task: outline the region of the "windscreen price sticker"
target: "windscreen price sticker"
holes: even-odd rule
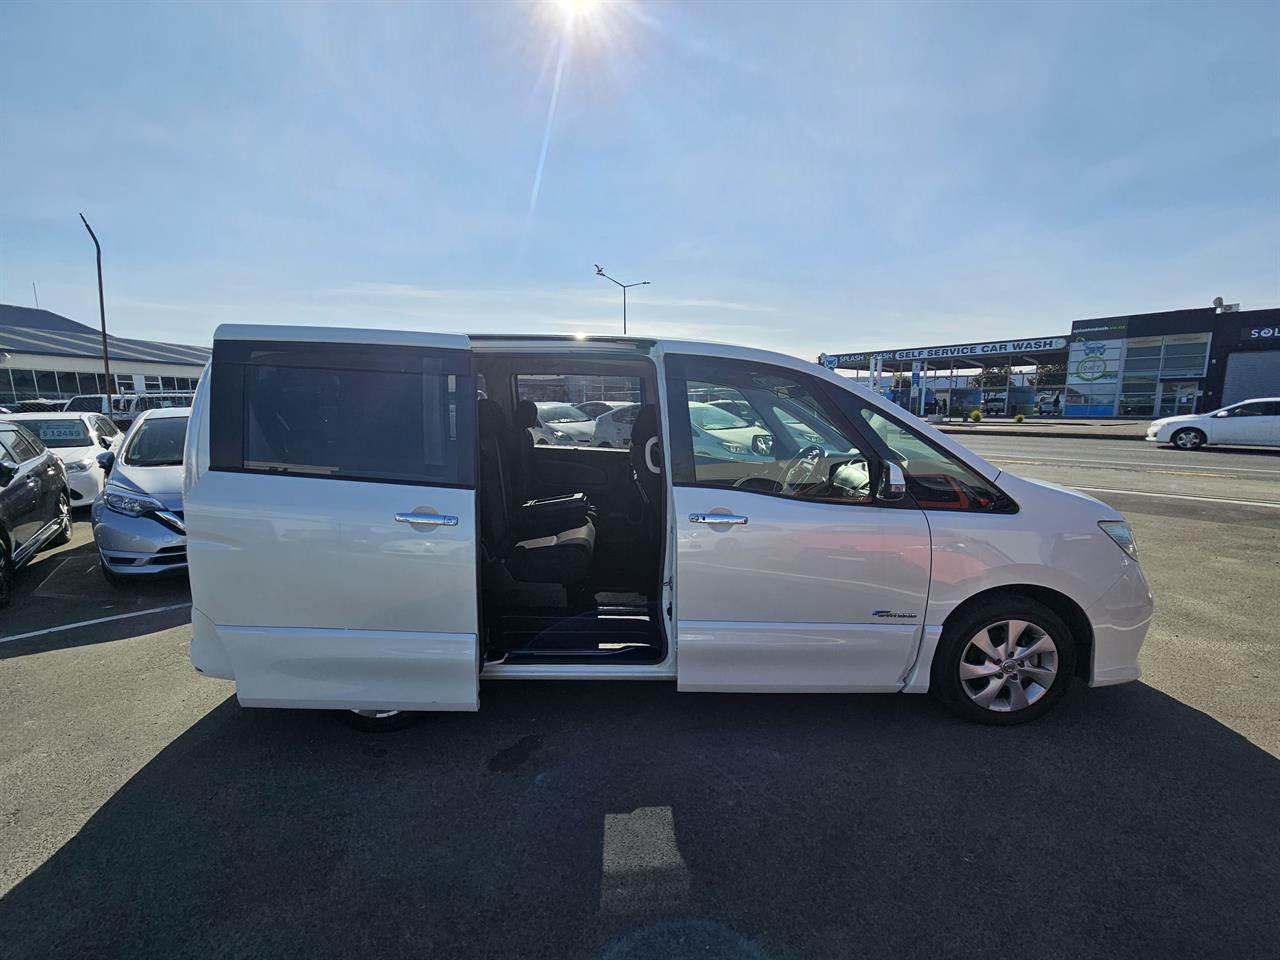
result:
[[[52,425],[43,427],[38,430],[38,436],[43,440],[74,440],[82,438],[81,430],[74,425]]]

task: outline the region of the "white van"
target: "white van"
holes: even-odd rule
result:
[[[381,729],[405,722],[408,711],[478,709],[481,678],[668,679],[685,692],[933,692],[966,718],[1000,724],[1029,720],[1049,710],[1075,677],[1097,686],[1134,680],[1153,605],[1129,528],[1117,511],[1087,496],[1008,474],[868,391],[812,363],[749,348],[632,338],[488,337],[348,329],[230,325],[217,329],[211,365],[196,393],[185,455],[184,504],[193,606],[192,662],[203,675],[232,679],[244,706],[341,709],[354,724]],[[557,375],[626,376],[637,381],[640,403],[629,449],[537,444],[514,416],[527,384]],[[695,444],[690,409],[709,395],[745,403],[758,433],[725,444]]]

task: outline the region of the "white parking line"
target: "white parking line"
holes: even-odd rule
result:
[[[192,605],[188,602],[88,620],[0,638],[0,643],[21,640],[44,635],[125,619],[186,608]]]
[[[1165,498],[1237,505],[1254,506],[1280,509],[1280,502],[1270,501],[1234,499],[1178,494],[1088,487],[1071,485],[1072,489],[1088,492],[1094,492],[1136,496]]]

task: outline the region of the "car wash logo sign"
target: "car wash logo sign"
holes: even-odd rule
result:
[[[1040,338],[1034,339],[975,343],[889,351],[829,355],[824,353],[819,358],[819,362],[830,368],[847,366],[868,361],[875,358],[891,360],[948,360],[999,355],[1014,355],[1063,350],[1066,346],[1066,338]]]

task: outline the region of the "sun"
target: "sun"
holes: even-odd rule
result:
[[[554,4],[558,7],[567,24],[571,24],[576,21],[591,15],[599,4],[599,0],[553,0]]]

